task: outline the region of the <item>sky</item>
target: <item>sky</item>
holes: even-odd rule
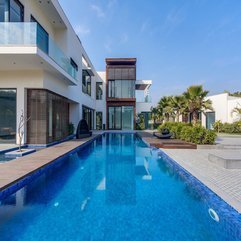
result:
[[[151,90],[152,99],[155,105],[162,96],[182,94],[189,85],[202,84],[204,88],[210,91],[209,95],[221,93],[225,90],[232,91],[241,91],[241,0],[236,0],[58,0],[79,37],[97,71],[105,71],[105,57],[137,57],[137,79],[151,79],[153,83]]]

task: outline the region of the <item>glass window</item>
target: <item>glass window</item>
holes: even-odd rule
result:
[[[0,89],[0,143],[15,143],[16,137],[16,90],[6,89]]]
[[[116,121],[114,120],[115,114],[115,107],[109,107],[108,110],[108,116],[109,124],[108,122],[109,128],[110,129],[115,129],[114,122]]]
[[[45,30],[32,15],[31,18],[31,22],[36,22],[37,24],[37,45],[41,50],[47,54],[49,53],[49,36],[47,32]]]
[[[83,106],[82,107],[82,118],[85,119],[88,125],[89,129],[92,129],[93,127],[93,123],[94,111],[91,109],[87,107]]]
[[[115,96],[115,81],[109,81],[108,84],[108,96],[112,98],[116,97]]]
[[[87,71],[83,70],[82,75],[82,92],[88,94],[90,97],[91,95],[91,77]]]
[[[213,125],[215,122],[215,112],[207,112],[206,115],[206,128],[209,129],[213,129]]]
[[[122,121],[121,122],[122,116],[122,107],[109,107],[108,110],[108,118],[109,122],[108,125],[109,129],[121,129]]]
[[[114,84],[115,82],[115,92],[114,97],[117,98],[122,98],[122,80],[115,80]]]
[[[123,106],[122,109],[122,129],[125,130],[133,130],[134,128],[134,110],[133,106]]]
[[[5,0],[0,0],[0,22],[5,22]]]
[[[78,66],[75,61],[71,58],[70,59],[70,63],[73,68],[77,71],[78,71]]]
[[[122,108],[120,107],[115,107],[115,129],[121,129],[122,121]]]
[[[96,128],[97,130],[101,130],[102,128],[103,123],[102,120],[102,112],[96,112]]]
[[[24,18],[24,10],[23,6],[19,1],[15,0],[10,0],[10,14],[9,18],[10,22],[23,22]]]
[[[131,80],[111,80],[113,81],[108,81],[108,97],[117,98],[135,98],[135,81]]]
[[[101,82],[96,82],[96,100],[102,100],[103,96],[103,83]]]

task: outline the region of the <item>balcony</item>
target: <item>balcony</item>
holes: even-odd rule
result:
[[[45,36],[39,31],[38,24],[33,22],[26,22],[24,23],[0,23],[0,56],[2,57],[0,60],[1,65],[1,69],[6,69],[13,68],[23,69],[27,69],[31,68],[36,69],[46,69],[47,71],[51,71],[59,77],[64,80],[70,85],[76,85],[76,71],[70,63],[70,58],[65,55],[64,53],[51,38],[47,35]],[[16,66],[14,68],[13,64]]]
[[[136,102],[141,103],[152,103],[152,99],[151,96],[147,95],[147,96],[141,98],[137,98],[136,101]]]

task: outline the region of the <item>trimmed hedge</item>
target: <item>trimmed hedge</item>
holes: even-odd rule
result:
[[[232,123],[222,123],[219,121],[218,121],[213,124],[214,131],[215,130],[217,132],[232,134],[241,134],[241,121],[236,122]]]
[[[197,144],[214,144],[216,139],[216,135],[215,131],[211,130],[209,130],[199,125],[193,126],[192,124],[171,122],[167,122],[160,126],[158,129],[161,133],[161,129],[168,128],[172,134],[172,137],[176,139],[180,139],[189,142]]]

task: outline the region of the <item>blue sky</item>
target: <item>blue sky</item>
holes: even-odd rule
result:
[[[83,45],[97,70],[105,70],[105,57],[137,57],[137,79],[153,79],[152,93],[153,101],[157,102],[163,95],[181,94],[190,84],[201,84],[213,94],[219,93],[225,90],[234,91],[241,90],[241,0],[235,0],[112,0],[59,0],[71,23],[82,41]]]

